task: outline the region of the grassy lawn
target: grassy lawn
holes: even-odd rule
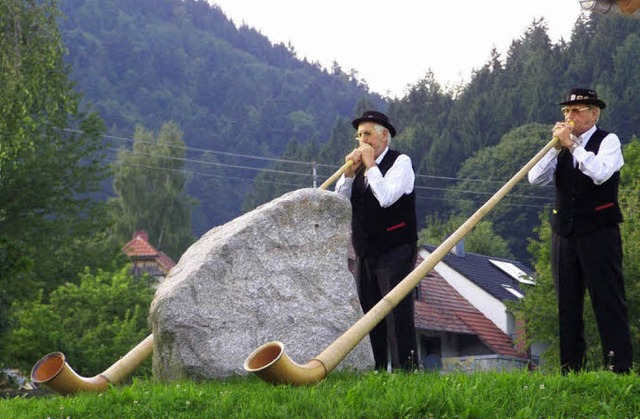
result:
[[[220,381],[158,383],[153,380],[135,379],[131,383],[119,385],[101,393],[83,393],[70,396],[51,394],[41,397],[22,397],[0,400],[0,418],[316,418],[632,418],[640,416],[640,378],[636,375],[620,376],[606,372],[592,372],[567,376],[519,371],[515,372],[457,373],[442,375],[435,373],[363,373],[333,372],[323,381],[310,386],[296,387],[268,384],[254,376],[234,378]]]

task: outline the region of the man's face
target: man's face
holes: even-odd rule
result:
[[[360,144],[365,143],[371,146],[374,150],[375,158],[379,157],[386,148],[388,144],[388,136],[389,134],[387,130],[383,129],[380,132],[376,131],[376,124],[371,122],[364,122],[358,125],[357,136]]]
[[[572,131],[571,131],[574,135],[579,136],[593,127],[596,123],[598,115],[599,109],[595,106],[582,103],[576,103],[578,104],[567,105],[562,108],[562,112],[565,118],[565,122],[573,122],[574,124]]]

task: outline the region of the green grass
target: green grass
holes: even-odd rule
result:
[[[152,380],[135,380],[130,384],[115,386],[101,393],[83,393],[70,396],[49,395],[38,398],[17,398],[0,400],[0,418],[293,418],[632,418],[640,416],[640,378],[636,375],[619,376],[608,372],[592,372],[567,376],[519,372],[458,373],[443,375],[432,373],[357,373],[336,372],[329,374],[325,380],[313,385],[297,387],[267,384],[254,376],[217,381],[158,383]]]

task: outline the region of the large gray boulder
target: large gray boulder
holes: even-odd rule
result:
[[[242,365],[249,354],[260,345],[276,340],[284,343],[287,355],[296,362],[303,364],[318,355],[362,316],[353,277],[348,268],[348,251],[351,207],[348,200],[333,192],[317,189],[301,189],[284,195],[224,225],[212,229],[188,249],[158,288],[150,309],[149,319],[154,338],[153,375],[161,380],[221,378],[247,374]],[[367,336],[336,368],[360,370],[372,368],[374,364],[370,343]]]

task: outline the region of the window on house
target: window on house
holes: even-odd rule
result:
[[[511,286],[506,284],[501,284],[502,287],[509,292],[515,296],[519,299],[525,298],[524,297],[524,295],[517,290]]]
[[[512,277],[519,282],[526,284],[535,285],[535,282],[532,277],[528,275],[523,271],[512,263],[490,259],[490,262],[504,272]]]

